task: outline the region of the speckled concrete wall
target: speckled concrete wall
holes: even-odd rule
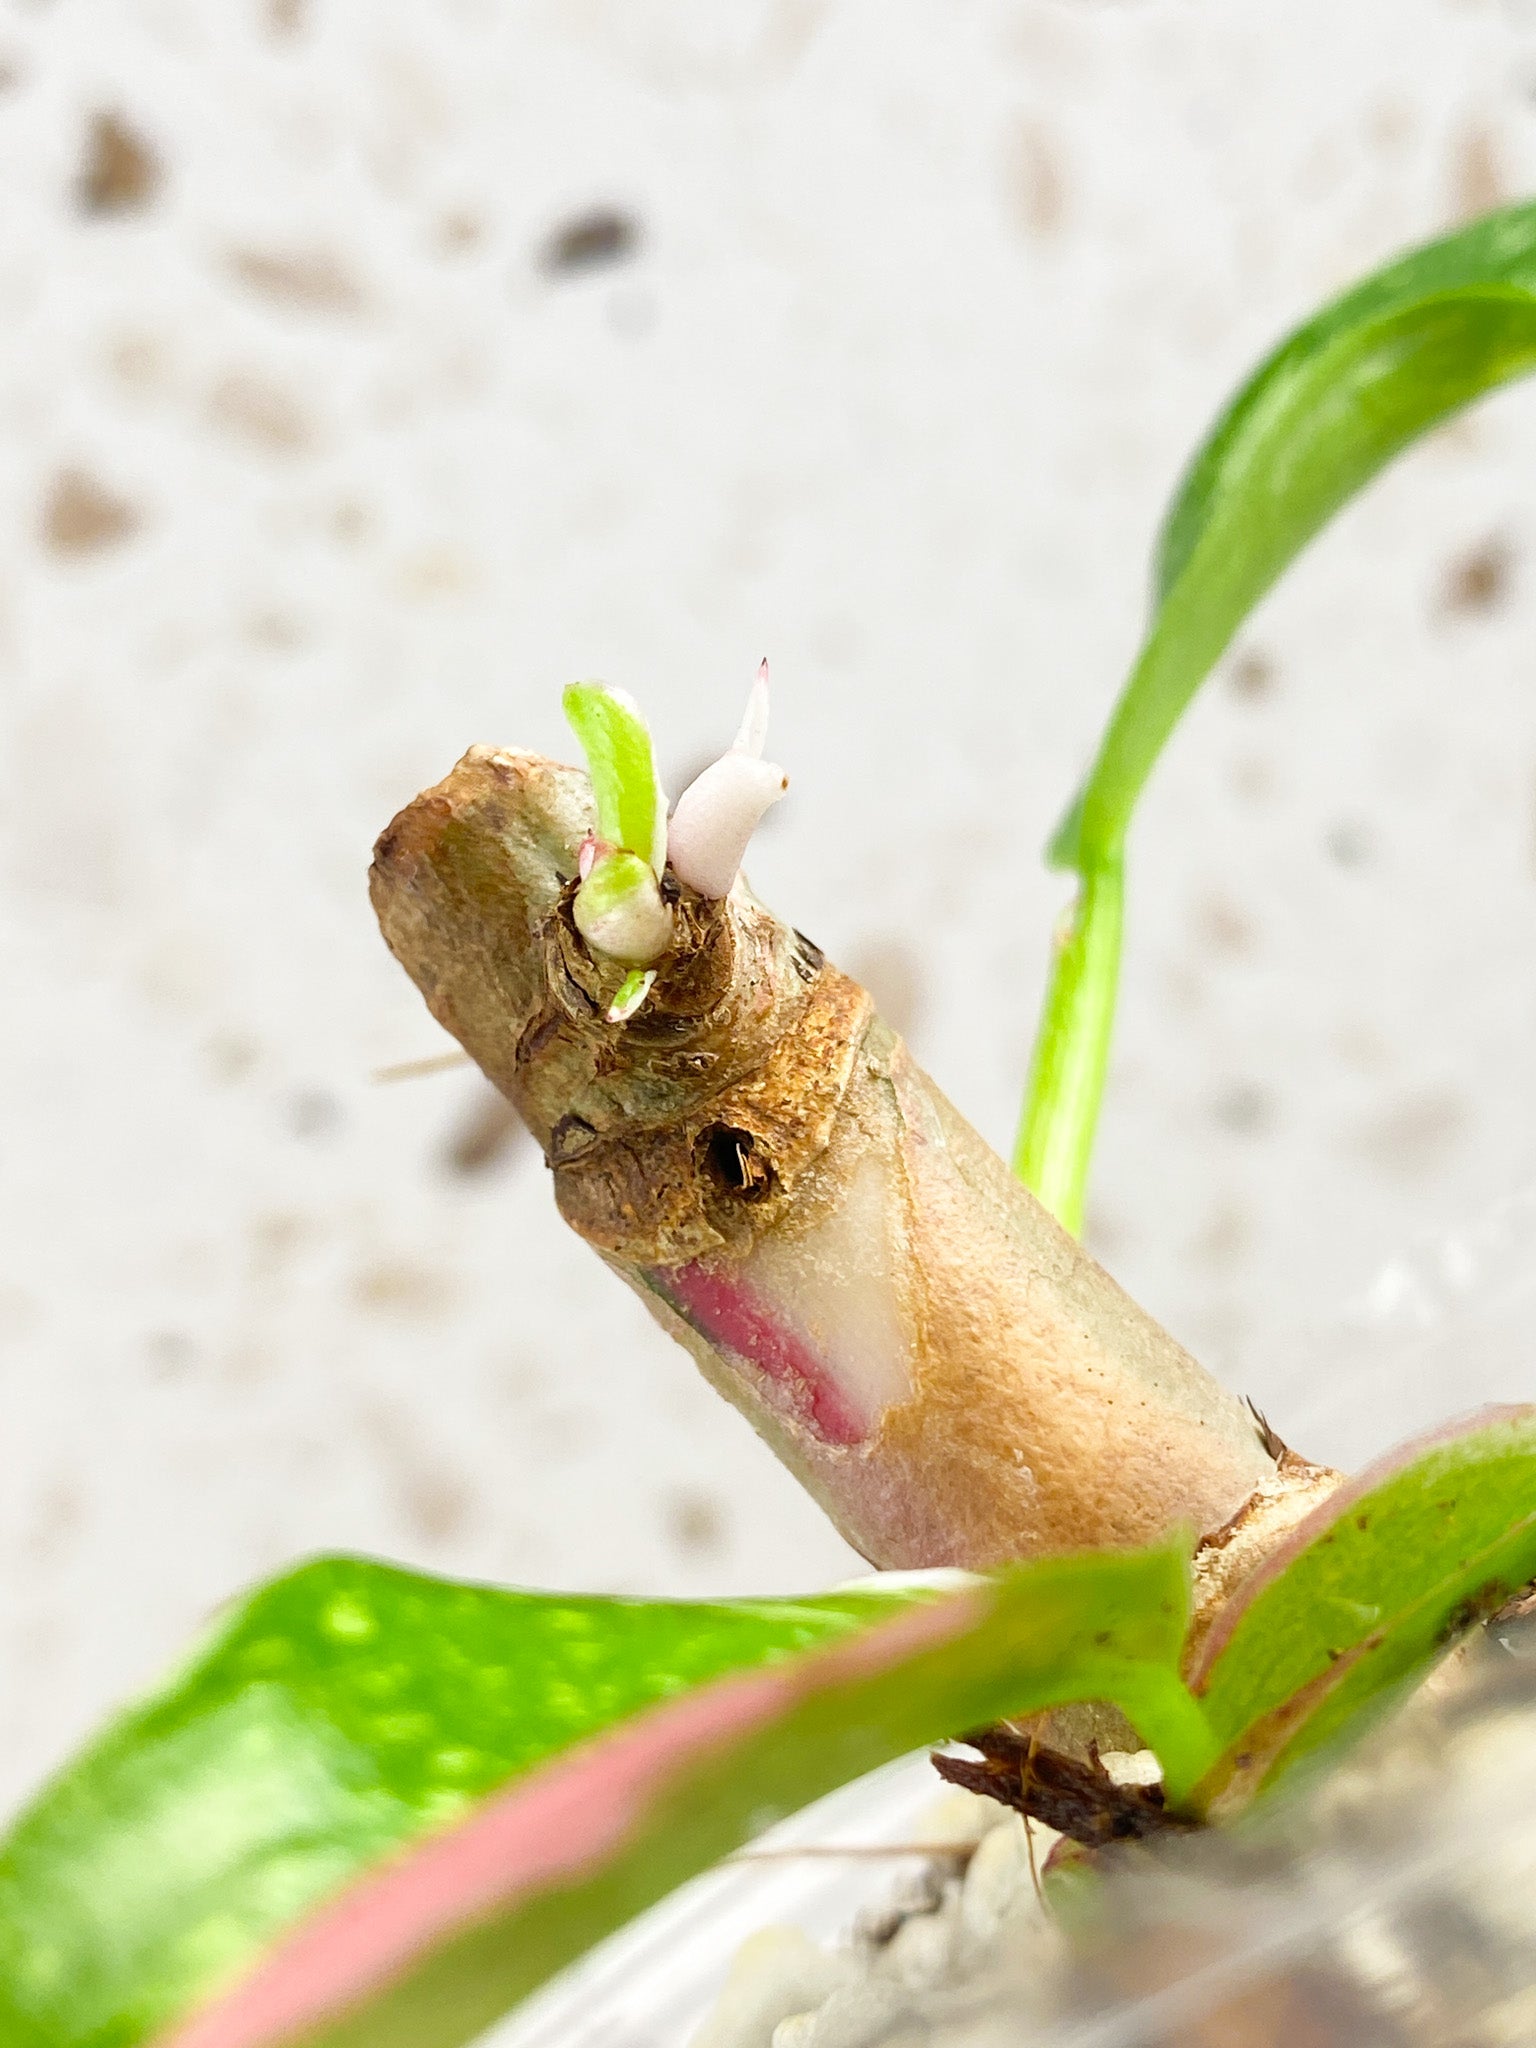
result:
[[[267,0],[11,0],[0,15],[0,1200],[0,1797],[14,1797],[241,1582],[324,1545],[527,1582],[696,1592],[819,1584],[854,1563],[815,1512],[551,1213],[541,1167],[466,1072],[379,1087],[374,1068],[438,1052],[442,1041],[375,935],[362,888],[370,839],[397,806],[478,738],[566,749],[557,688],[578,673],[626,683],[653,713],[672,784],[729,735],[756,658],[774,659],[777,751],[795,781],[753,861],[758,888],[872,986],[970,1117],[1006,1144],[1059,886],[1036,857],[1135,643],[1157,510],[1213,406],[1274,336],[1365,265],[1536,181],[1536,7],[1485,0],[977,0],[963,6],[868,0]],[[1348,515],[1257,616],[1160,772],[1136,835],[1125,1005],[1090,1234],[1125,1282],[1213,1364],[1269,1401],[1307,1375],[1303,1337],[1404,1241],[1530,1175],[1536,1009],[1536,392],[1516,389],[1429,441]],[[1452,1373],[1451,1406],[1481,1391],[1475,1359]],[[1380,1434],[1412,1419],[1387,1388]]]

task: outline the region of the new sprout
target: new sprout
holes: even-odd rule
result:
[[[621,847],[600,855],[576,893],[573,908],[575,924],[590,947],[618,962],[647,968],[666,951],[672,936],[672,916],[661,896],[654,874],[638,853]]]
[[[659,880],[667,858],[667,798],[656,769],[650,732],[629,693],[595,681],[569,684],[563,694],[563,709],[586,754],[597,816],[597,836],[607,847],[626,849],[648,863]]]
[[[670,826],[670,859],[675,875],[704,897],[718,899],[729,895],[752,833],[767,809],[783,795],[788,785],[783,770],[761,759],[768,720],[768,666],[766,658],[759,667],[740,729],[730,750],[698,776],[678,800]]]
[[[608,1022],[623,1022],[639,1008],[653,982],[640,971],[652,969],[672,944],[674,919],[658,885],[669,862],[677,879],[706,899],[724,899],[733,886],[751,833],[764,813],[788,788],[783,770],[761,759],[768,718],[768,667],[764,659],[755,678],[733,747],[695,780],[679,801],[670,829],[649,730],[629,694],[598,683],[572,683],[563,694],[566,714],[587,756],[597,817],[596,829],[583,841],[578,858],[579,886],[572,911],[578,929],[593,951],[633,968],[606,1013]]]
[[[636,968],[628,973],[605,1014],[608,1023],[623,1023],[638,1011],[656,981],[656,969],[643,970]]]
[[[672,940],[672,917],[658,886],[667,858],[667,799],[656,769],[650,732],[629,694],[596,682],[570,684],[562,695],[565,713],[587,756],[597,819],[596,831],[582,845],[579,864],[580,884],[572,910],[577,928],[594,950],[622,964],[645,969],[662,957]],[[629,1015],[644,997],[643,988],[623,1015]]]

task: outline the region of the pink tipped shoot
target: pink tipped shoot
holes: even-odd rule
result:
[[[734,885],[750,836],[766,810],[782,796],[788,785],[782,769],[760,758],[766,738],[769,703],[768,666],[764,659],[753,682],[742,723],[732,748],[694,781],[679,799],[669,827],[670,862],[677,877],[706,897],[723,899]]]
[[[764,657],[760,664],[750,691],[743,719],[733,745],[733,750],[754,757],[761,757],[766,740],[769,711],[769,661]]]

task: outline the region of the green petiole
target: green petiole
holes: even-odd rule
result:
[[[1248,613],[1329,518],[1414,439],[1484,393],[1536,367],[1536,204],[1508,208],[1396,261],[1352,289],[1291,335],[1256,373],[1219,419],[1180,485],[1159,539],[1154,617],[1082,791],[1051,843],[1049,862],[1076,872],[1081,883],[1048,982],[1014,1158],[1015,1172],[1070,1231],[1078,1230],[1108,1063],[1120,952],[1124,840],[1137,802],[1164,743]]]
[[[1013,1163],[1015,1173],[1072,1234],[1079,1234],[1090,1158],[1109,1060],[1120,955],[1123,900],[1123,862],[1118,855],[1084,871],[1076,898],[1057,927],[1048,989],[1035,1043]]]

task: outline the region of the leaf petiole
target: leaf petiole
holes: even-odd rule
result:
[[[1123,907],[1123,861],[1118,855],[1092,865],[1081,875],[1077,896],[1059,921],[1013,1161],[1014,1172],[1071,1233],[1080,1232],[1088,1169],[1108,1064],[1118,980]]]
[[[1048,983],[1014,1162],[1018,1175],[1069,1230],[1080,1226],[1089,1160],[1107,1069],[1120,947],[1124,840],[1147,777],[1178,721],[1250,610],[1337,510],[1415,439],[1483,394],[1536,368],[1536,204],[1508,208],[1399,258],[1337,299],[1285,340],[1224,410],[1179,486],[1159,540],[1153,618],[1081,793],[1053,839],[1047,859],[1077,872],[1082,884]]]

